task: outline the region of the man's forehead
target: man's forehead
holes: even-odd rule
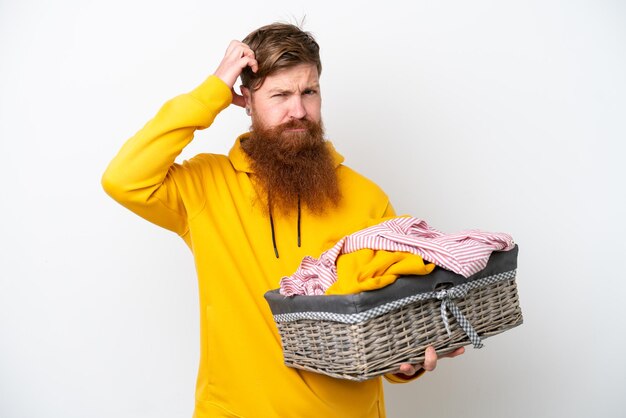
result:
[[[297,66],[284,69],[268,76],[266,78],[261,88],[263,90],[271,90],[275,89],[282,90],[289,90],[295,88],[311,88],[319,86],[319,78],[316,66],[312,64],[302,64]]]

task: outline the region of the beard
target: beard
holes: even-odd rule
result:
[[[253,120],[251,135],[241,146],[251,159],[251,164],[254,174],[254,181],[261,191],[260,198],[267,197],[266,208],[285,214],[289,214],[300,205],[304,205],[315,214],[323,214],[330,208],[338,205],[341,196],[333,157],[325,142],[322,124],[306,120],[293,120],[279,126],[268,128]],[[301,131],[290,131],[293,129],[304,129]]]

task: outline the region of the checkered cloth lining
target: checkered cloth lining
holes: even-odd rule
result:
[[[482,344],[479,337],[469,322],[465,318],[452,300],[465,297],[468,291],[477,288],[487,286],[502,281],[515,279],[517,270],[510,271],[501,273],[476,280],[444,290],[417,294],[384,304],[363,312],[352,314],[342,314],[327,312],[305,312],[278,314],[274,315],[275,322],[290,322],[304,319],[332,321],[349,324],[358,324],[377,317],[415,302],[430,299],[437,299],[442,301],[441,308],[441,314],[446,330],[450,335],[447,313],[447,308],[451,311],[460,326],[467,334],[475,348],[481,348]]]

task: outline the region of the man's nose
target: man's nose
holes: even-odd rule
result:
[[[303,119],[307,114],[306,110],[303,103],[301,96],[295,94],[292,98],[290,105],[289,114],[290,118],[297,119]]]

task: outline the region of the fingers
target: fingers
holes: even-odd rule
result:
[[[425,352],[425,359],[423,365],[424,370],[428,371],[429,372],[434,371],[437,365],[438,356],[434,347],[430,346],[428,346]]]
[[[434,371],[436,369],[439,358],[453,358],[463,354],[465,352],[465,348],[461,347],[457,349],[450,353],[439,356],[433,346],[428,346],[425,351],[425,356],[424,363],[420,365],[413,365],[409,363],[404,363],[400,365],[399,372],[408,376],[412,376],[421,369],[430,372]]]
[[[418,371],[422,369],[429,372],[435,370],[437,364],[437,360],[438,356],[433,346],[428,346],[425,352],[425,359],[423,364],[419,365],[413,365],[409,363],[402,363],[399,369],[399,372],[405,375],[410,376],[414,375]]]
[[[214,74],[225,82],[229,87],[233,87],[234,84],[244,68],[250,67],[253,72],[258,71],[258,62],[256,61],[254,53],[247,44],[237,41],[231,41],[221,62]]]
[[[246,63],[248,64],[246,65],[251,67],[252,71],[256,73],[258,70],[258,63],[255,58],[255,54],[254,53],[248,45],[240,42],[238,44],[243,47],[242,56],[242,58],[247,59]],[[232,42],[236,42],[238,41],[234,41]],[[245,65],[244,67],[241,68],[245,68]]]
[[[464,347],[460,347],[454,351],[444,356],[441,357],[444,357],[453,358],[458,356],[464,354],[465,350],[465,348]]]
[[[465,350],[465,348],[464,347],[460,347],[452,352],[439,356],[439,358],[453,358],[458,356],[464,354]]]
[[[415,374],[421,367],[419,365],[415,366],[410,364],[411,363],[402,363],[399,369],[399,372],[407,376],[411,376]]]

